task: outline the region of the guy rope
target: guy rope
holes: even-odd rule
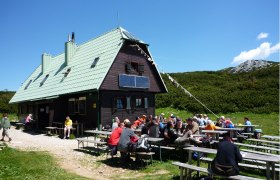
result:
[[[216,117],[219,118],[219,116],[218,116],[203,103],[192,94],[185,88],[180,84],[172,77],[167,73],[164,72],[164,71],[160,71],[163,73],[161,74],[166,74],[169,80],[170,80],[175,87],[179,88],[186,94],[193,98],[200,104]],[[141,54],[143,54],[147,59],[149,61],[154,65],[158,67],[159,67],[159,65],[155,63],[149,55],[136,44],[137,45],[133,45],[137,47],[137,50],[141,52]]]

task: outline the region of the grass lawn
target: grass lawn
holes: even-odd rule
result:
[[[219,117],[223,115],[223,116],[231,118],[234,124],[244,123],[244,117],[248,117],[250,120],[252,124],[260,125],[255,129],[262,129],[263,135],[279,135],[279,115],[278,113],[264,114],[258,114],[241,112],[241,113],[220,114],[217,114]],[[160,108],[156,109],[156,111],[157,116],[158,115],[163,112],[163,114],[164,112],[166,117],[171,115],[169,114],[175,114],[175,115],[180,117],[183,119],[185,119],[189,117],[193,117],[193,114],[185,111],[177,110],[173,108]],[[209,118],[214,121],[217,119],[213,114],[209,113],[208,114]]]
[[[19,151],[14,149],[9,148],[5,148],[0,151],[0,157],[1,161],[0,166],[0,179],[31,179],[29,180],[36,179],[60,179],[64,180],[69,179],[75,179],[79,180],[86,179],[78,176],[69,172],[64,171],[63,169],[59,168],[52,156],[45,152],[30,151],[30,152],[23,151]]]

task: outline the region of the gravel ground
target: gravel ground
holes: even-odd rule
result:
[[[93,179],[101,180],[110,179],[111,174],[123,174],[124,172],[130,170],[119,168],[111,167],[103,163],[94,163],[98,160],[105,159],[107,155],[96,156],[83,152],[77,150],[77,140],[65,140],[61,139],[56,136],[47,136],[44,134],[33,134],[25,132],[16,129],[12,127],[9,132],[12,139],[12,141],[6,144],[11,147],[22,150],[31,151],[47,151],[57,159],[57,162],[60,167],[66,170],[88,178]],[[8,139],[4,139],[7,141]]]

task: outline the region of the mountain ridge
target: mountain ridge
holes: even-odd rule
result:
[[[277,64],[277,62],[270,61],[266,60],[248,60],[244,62],[235,67],[232,67],[226,68],[226,71],[229,73],[235,74],[237,73],[250,72],[255,70],[259,70],[265,68],[267,68],[273,65]]]

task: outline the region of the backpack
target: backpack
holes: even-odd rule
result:
[[[201,152],[199,153],[195,151],[192,153],[192,159],[197,160],[203,157],[204,157],[204,153]]]
[[[149,150],[148,141],[148,135],[144,135],[146,134],[143,135],[138,139],[136,149],[138,151],[147,151]]]

